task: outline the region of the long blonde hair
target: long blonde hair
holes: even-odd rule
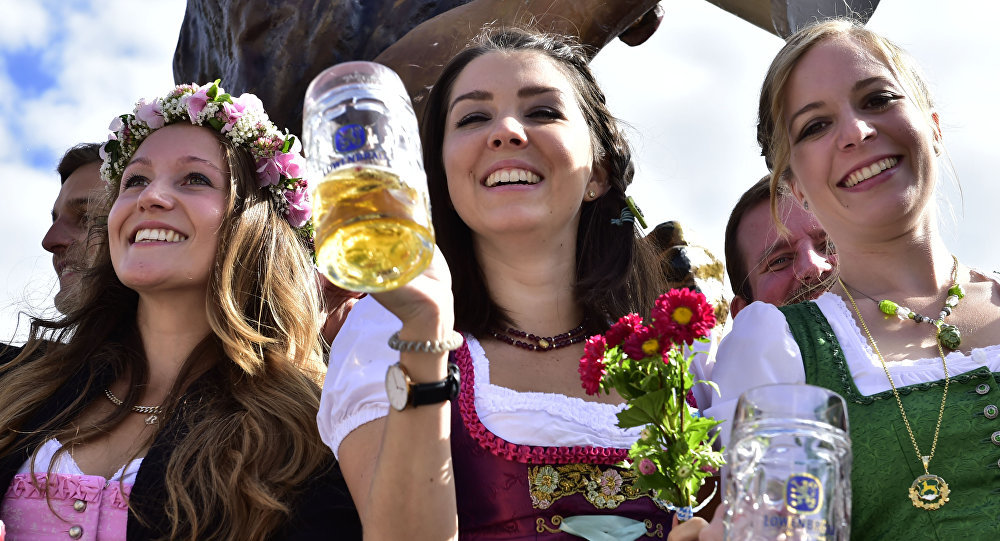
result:
[[[259,189],[252,157],[213,130],[225,151],[231,180],[228,210],[220,228],[218,247],[205,304],[212,332],[189,355],[163,406],[165,421],[179,435],[167,461],[164,481],[167,495],[161,513],[170,523],[167,539],[263,539],[285,523],[298,487],[333,465],[332,452],[321,442],[315,422],[323,370],[319,332],[320,303],[311,262],[296,233]],[[0,451],[0,457],[18,452],[19,428],[72,377],[82,372],[83,388],[36,433],[36,443],[58,435],[62,452],[116,426],[129,414],[127,408],[118,408],[93,426],[70,429],[76,417],[100,392],[107,378],[128,374],[130,392],[121,399],[129,406],[136,403],[140,386],[148,380],[148,369],[136,323],[137,294],[120,283],[111,264],[105,223],[95,224],[89,240],[100,243],[95,263],[85,276],[80,303],[60,321],[33,319],[29,340],[21,354],[0,370]],[[157,517],[137,517],[145,523]]]

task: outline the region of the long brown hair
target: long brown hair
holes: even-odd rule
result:
[[[603,196],[583,204],[576,239],[576,278],[574,292],[594,330],[603,330],[609,317],[615,319],[629,312],[649,313],[656,295],[666,287],[654,251],[632,224],[612,225],[612,219],[618,219],[626,205],[626,189],[633,179],[634,166],[629,145],[617,121],[608,109],[605,96],[589,68],[584,48],[570,38],[520,29],[487,29],[467,48],[454,57],[444,68],[429,95],[421,126],[421,136],[437,243],[448,261],[452,274],[457,328],[479,335],[511,323],[506,312],[491,299],[478,261],[471,253],[472,233],[450,203],[442,151],[449,95],[456,79],[472,60],[493,51],[531,51],[546,55],[559,67],[575,89],[577,101],[590,130],[596,165],[607,171],[609,190]]]
[[[160,514],[169,520],[168,539],[263,539],[276,531],[286,521],[297,487],[332,464],[332,453],[321,441],[315,421],[323,371],[319,333],[319,302],[311,262],[296,233],[258,188],[254,162],[246,150],[238,148],[213,130],[225,151],[230,173],[229,207],[220,229],[218,246],[205,305],[212,331],[188,356],[163,406],[165,421],[178,435],[166,464],[165,483],[167,498]],[[18,429],[32,413],[43,407],[70,377],[82,375],[83,388],[38,431],[47,438],[59,436],[61,452],[118,425],[129,414],[127,408],[118,408],[92,426],[72,428],[75,419],[110,378],[127,374],[130,392],[122,398],[126,405],[135,405],[140,387],[147,381],[149,369],[136,324],[137,294],[119,281],[111,264],[105,223],[99,220],[91,230],[90,241],[99,243],[96,260],[84,278],[81,301],[61,320],[33,319],[28,343],[18,357],[0,370],[0,427],[0,457],[17,452]]]

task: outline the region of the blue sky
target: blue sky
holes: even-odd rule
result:
[[[116,115],[130,110],[138,97],[159,95],[172,86],[172,56],[185,6],[184,0],[0,0],[0,99],[0,182],[7,196],[0,201],[0,226],[5,233],[0,259],[0,340],[13,335],[17,312],[49,313],[56,282],[49,255],[40,246],[60,184],[54,168],[63,151],[76,143],[106,140],[108,122]],[[757,95],[763,74],[782,41],[702,0],[664,0],[665,22],[646,44],[632,49],[616,41],[598,55],[593,64],[615,114],[629,124],[638,164],[636,180],[630,190],[652,225],[670,219],[681,220],[689,239],[722,256],[722,237],[729,211],[744,188],[765,173],[754,133]],[[1000,198],[1000,184],[995,180],[996,126],[1000,125],[999,76],[994,68],[1000,42],[995,26],[1000,17],[1000,3],[974,0],[882,0],[869,25],[903,45],[921,62],[936,94],[946,146],[960,178],[965,198],[944,181],[945,237],[963,262],[987,270],[1000,269],[1000,251],[994,248],[996,206]]]

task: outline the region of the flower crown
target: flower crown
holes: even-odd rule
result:
[[[152,132],[166,125],[184,121],[200,126],[209,127],[223,133],[236,145],[248,150],[255,160],[259,187],[267,192],[274,207],[312,247],[313,227],[306,180],[301,176],[305,171],[299,140],[287,132],[281,133],[269,119],[259,98],[249,92],[233,98],[216,82],[200,86],[193,84],[178,85],[164,97],[148,101],[140,98],[133,112],[117,116],[108,127],[113,132],[99,151],[103,162],[100,172],[110,189],[118,190],[124,170],[140,145]]]

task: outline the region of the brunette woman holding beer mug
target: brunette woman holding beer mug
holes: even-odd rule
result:
[[[647,313],[663,286],[654,254],[638,233],[624,195],[634,173],[629,147],[607,106],[580,47],[567,38],[516,30],[489,30],[445,67],[428,100],[421,130],[435,231],[440,248],[428,270],[406,286],[359,300],[334,342],[319,419],[321,434],[338,456],[367,535],[374,539],[533,539],[539,536],[574,538],[599,531],[630,539],[671,529],[671,516],[635,486],[635,475],[616,467],[640,432],[617,428],[618,395],[586,396],[577,370],[587,336],[607,330],[610,323],[629,312]]]
[[[1000,285],[994,277],[963,265],[944,241],[937,220],[936,189],[945,161],[941,120],[915,61],[894,43],[850,20],[833,20],[806,27],[792,36],[771,64],[760,97],[758,138],[772,171],[772,195],[782,182],[820,221],[838,252],[839,274],[817,300],[781,308],[756,302],[740,313],[729,336],[722,342],[713,376],[723,395],[706,413],[731,420],[734,404],[744,389],[768,383],[807,383],[828,387],[847,400],[853,454],[851,539],[993,539],[1000,526],[1000,416]]]
[[[0,367],[0,473],[5,491],[0,514],[10,539],[276,539],[361,538],[360,523],[332,455],[320,439],[314,420],[319,404],[321,375],[320,308],[309,249],[308,206],[294,137],[277,130],[254,95],[230,96],[217,83],[178,86],[114,119],[101,173],[109,188],[105,219],[95,221],[89,239],[96,244],[96,259],[84,277],[81,301],[60,321],[35,320],[23,352]]]

